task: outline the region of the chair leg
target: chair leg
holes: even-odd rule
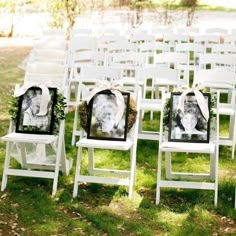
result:
[[[171,154],[170,152],[166,152],[165,155],[165,161],[166,169],[165,167],[166,173],[166,177],[167,179],[171,179],[172,174],[171,165]]]
[[[163,152],[159,151],[158,156],[158,161],[157,176],[157,181],[156,196],[156,204],[158,205],[160,202],[160,189],[161,173],[161,167],[162,157],[162,153]]]
[[[71,145],[74,146],[76,141],[76,136],[77,126],[78,122],[77,124],[78,120],[78,106],[76,105],[74,117],[73,127],[72,136],[72,140]]]
[[[232,138],[232,154],[231,158],[234,159],[235,152],[236,138],[236,113],[234,116],[234,120],[232,130],[233,131]]]
[[[10,158],[10,151],[12,146],[12,142],[7,142],[6,147],[6,155],[4,165],[3,175],[2,178],[1,191],[4,191],[7,185],[7,181],[8,177],[6,173],[6,172],[9,168],[11,156]]]
[[[133,198],[132,197],[133,191],[133,187],[135,179],[135,175],[136,159],[136,153],[133,149],[135,148],[131,148],[130,153],[131,159],[130,174],[129,189],[129,199]]]
[[[218,147],[215,154],[215,166],[214,164],[215,168],[214,172],[215,174],[215,190],[214,199],[214,203],[215,207],[217,207],[218,199],[218,167],[219,163],[218,165],[219,161],[219,152]]]
[[[94,169],[94,149],[92,148],[88,148],[88,169],[90,174],[93,173]]]
[[[74,198],[78,195],[78,191],[79,179],[81,164],[82,156],[82,147],[79,147],[78,152],[76,166],[75,178],[74,182],[73,197]]]
[[[235,190],[235,202],[234,207],[236,210],[236,187]]]

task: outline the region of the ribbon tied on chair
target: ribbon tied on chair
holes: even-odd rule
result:
[[[21,87],[16,87],[15,91],[14,92],[14,97],[18,97],[24,94],[29,88],[33,87],[37,87],[41,89],[42,91],[40,102],[40,110],[37,116],[43,116],[47,114],[48,110],[48,104],[50,100],[50,96],[48,87],[46,85],[38,83],[34,83],[36,84],[28,84],[24,85]]]
[[[115,120],[115,124],[118,125],[124,113],[125,108],[125,104],[124,99],[122,93],[118,90],[122,89],[122,84],[123,84],[122,80],[110,81],[106,80],[102,80],[97,83],[96,82],[96,87],[91,91],[89,95],[85,100],[87,103],[88,104],[93,97],[98,93],[105,90],[110,90],[113,95],[114,93],[116,103],[117,105],[117,111]]]
[[[183,91],[180,97],[179,102],[177,108],[177,110],[182,111],[180,112],[184,113],[184,104],[186,95],[190,93],[194,93],[195,96],[199,107],[202,114],[206,121],[210,120],[209,119],[209,112],[208,105],[207,105],[203,95],[199,90],[203,88],[201,85],[202,84],[194,84],[192,88],[182,87],[182,91]]]

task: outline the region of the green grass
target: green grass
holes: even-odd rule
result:
[[[45,179],[10,177],[5,191],[0,193],[0,235],[40,235],[142,235],[146,236],[161,235],[197,235],[236,235],[236,212],[233,208],[235,179],[236,159],[230,160],[230,148],[220,147],[219,205],[216,209],[213,204],[213,191],[171,189],[162,189],[161,194],[161,204],[157,207],[154,202],[155,198],[158,143],[154,141],[146,141],[142,140],[138,142],[136,179],[134,196],[132,200],[127,199],[127,187],[81,183],[78,198],[72,199],[72,195],[75,166],[71,171],[69,176],[64,176],[60,174],[58,190],[55,197],[51,198],[52,181]],[[23,81],[23,72],[16,67],[28,53],[31,48],[0,48],[0,109],[0,136],[6,134],[10,117],[7,112],[7,103],[15,83]],[[193,171],[199,172],[207,170],[209,162],[209,157],[189,153],[188,158],[179,154],[173,157],[174,170]],[[126,153],[113,151],[100,151],[96,152],[97,156],[96,165],[100,167],[106,167],[110,166],[122,168],[126,168],[129,164],[129,157]],[[74,167],[78,150],[70,145],[73,116],[73,112],[69,112],[66,119],[66,131],[65,136],[67,157],[74,159]],[[154,114],[154,121],[149,122],[149,114],[145,114],[144,128],[152,129],[159,126],[158,114]],[[5,144],[0,141],[0,180],[2,175],[5,152]],[[223,133],[226,129],[227,119],[223,119]],[[86,159],[83,163],[84,168],[87,163]]]

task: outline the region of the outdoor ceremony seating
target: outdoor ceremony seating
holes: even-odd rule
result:
[[[5,189],[7,185],[8,176],[21,176],[26,177],[47,178],[53,180],[52,195],[55,195],[57,190],[58,176],[60,170],[67,175],[68,175],[73,162],[66,159],[65,144],[64,138],[65,120],[61,120],[58,124],[58,133],[53,133],[52,127],[53,123],[50,126],[50,132],[46,129],[41,132],[40,128],[36,129],[39,131],[30,130],[26,132],[21,127],[21,117],[15,122],[11,121],[10,124],[9,133],[1,139],[6,142],[6,153],[2,179],[1,192]],[[16,87],[15,93],[24,94],[24,98],[22,101],[22,110],[27,103],[23,103],[27,97],[25,92],[29,93],[30,88],[32,93],[37,92],[39,87],[42,91],[41,100],[45,90],[49,89],[52,104],[50,109],[52,109],[53,103],[52,99],[56,96],[54,88],[63,96],[65,91],[66,70],[64,66],[54,63],[36,63],[29,63],[27,67],[24,83],[20,89]],[[12,157],[20,163],[21,169],[15,167],[11,162]],[[53,122],[52,117],[48,112],[47,118],[49,122]],[[16,153],[13,152],[13,147],[16,146]],[[33,96],[32,103],[29,108],[33,105]],[[43,118],[40,118],[41,122],[43,122]],[[24,122],[25,116],[23,122],[23,128],[24,126]],[[24,93],[22,93],[22,88]]]
[[[211,123],[209,141],[205,135],[205,142],[203,143],[195,141],[190,142],[189,136],[179,136],[177,130],[175,132],[175,127],[172,123],[173,116],[176,115],[175,110],[178,106],[178,98],[181,94],[175,94],[165,93],[162,97],[162,108],[160,122],[160,134],[158,156],[157,182],[156,193],[156,204],[160,204],[160,193],[162,188],[178,188],[210,190],[214,190],[214,203],[217,207],[218,195],[218,163],[219,149],[218,145],[219,131],[219,120],[218,111],[219,93],[217,93],[216,108],[216,117]],[[197,173],[181,172],[183,171],[176,172],[172,171],[172,166],[175,164],[171,162],[172,157],[172,153],[181,153],[187,157],[192,153],[200,153],[205,154],[210,156],[210,169],[208,173]],[[166,176],[165,180],[162,180],[162,157],[165,153],[166,167]],[[171,114],[166,111],[170,108],[165,106],[168,99],[172,99],[170,103],[173,109]],[[168,118],[172,119],[170,120],[171,127],[166,127],[169,123]],[[208,102],[205,100],[205,106]],[[170,118],[166,117],[167,113]],[[209,182],[210,179],[213,182]]]

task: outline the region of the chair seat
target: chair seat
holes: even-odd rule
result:
[[[211,143],[193,143],[175,142],[163,142],[160,147],[161,151],[178,152],[185,152],[196,153],[194,152],[201,153],[214,153],[215,151],[215,143],[209,142]]]
[[[49,144],[53,142],[57,137],[58,136],[52,135],[47,135],[35,134],[17,133],[13,132],[6,135],[1,138],[3,141],[10,142],[30,143],[32,143]]]
[[[95,148],[107,149],[111,149],[126,150],[130,149],[133,144],[133,142],[131,139],[127,138],[126,141],[117,141],[99,140],[83,138],[76,143],[77,148],[78,147]]]
[[[157,99],[141,99],[140,108],[142,110],[150,110],[154,111],[156,110],[160,111],[162,107],[161,100]]]

